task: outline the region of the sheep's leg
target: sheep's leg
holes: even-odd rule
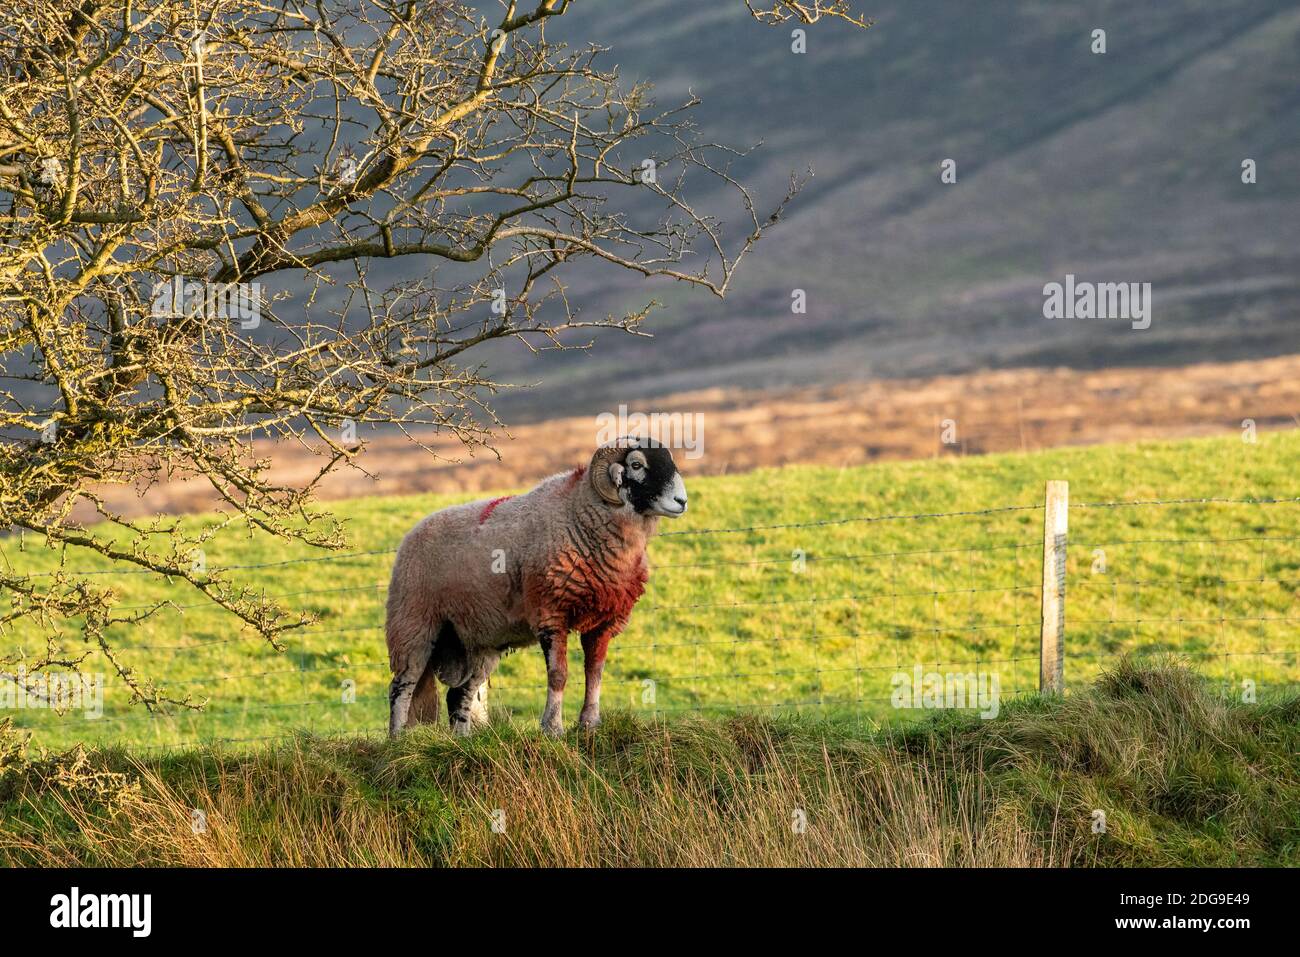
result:
[[[489,718],[487,706],[487,698],[489,683],[486,679],[479,687],[477,693],[471,703],[470,708],[470,715],[471,725],[475,727],[488,726]]]
[[[475,662],[471,668],[468,679],[459,686],[448,689],[447,698],[448,713],[452,732],[458,736],[468,736],[476,723],[486,724],[486,682],[498,659],[494,656]]]
[[[472,732],[471,711],[473,700],[477,693],[477,687],[473,686],[471,681],[460,686],[448,689],[447,696],[447,705],[451,730],[454,735],[461,737],[467,736]]]
[[[563,732],[562,711],[563,695],[567,680],[567,632],[561,629],[551,628],[540,628],[536,634],[546,662],[548,691],[546,703],[541,720],[542,733],[552,736],[560,736]]]
[[[579,726],[585,729],[594,729],[600,723],[600,697],[602,674],[608,646],[610,641],[621,629],[619,623],[611,622],[582,634],[581,639],[584,655],[585,690],[583,707],[579,716]]]
[[[389,734],[394,737],[406,726],[408,715],[416,687],[431,656],[433,645],[429,642],[418,642],[394,671],[394,676],[390,685],[390,717]]]

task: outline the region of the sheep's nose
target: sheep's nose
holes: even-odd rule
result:
[[[685,508],[687,504],[687,498],[684,496],[674,496],[674,501],[681,506]]]

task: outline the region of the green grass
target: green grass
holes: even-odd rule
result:
[[[1042,512],[1033,509],[964,516],[660,537],[651,544],[652,580],[627,630],[612,647],[604,685],[605,711],[627,710],[639,716],[801,711],[863,727],[916,716],[890,707],[891,676],[921,663],[927,670],[997,672],[1004,702],[1036,690]],[[1185,505],[1136,508],[1080,508],[1077,503],[1113,500],[1295,496],[1300,431],[1261,433],[1256,445],[1229,438],[885,464],[853,469],[791,468],[712,478],[687,478],[693,505],[686,519],[663,523],[666,532],[814,522],[857,516],[966,511],[1041,503],[1044,479],[1067,479],[1071,486],[1066,681],[1071,690],[1084,688],[1120,652],[1177,653],[1203,674],[1237,693],[1248,679],[1263,697],[1297,681],[1300,505]],[[28,709],[9,712],[37,746],[60,748],[79,741],[154,746],[217,738],[246,742],[302,729],[321,734],[380,730],[386,725],[388,671],[382,629],[384,593],[392,557],[388,554],[242,570],[237,579],[321,617],[278,653],[191,590],[138,575],[109,575],[126,606],[171,598],[177,605],[113,636],[137,671],[208,702],[205,711],[155,717],[131,706],[121,686],[109,682],[101,720]],[[418,518],[458,497],[427,496],[333,502],[358,552],[392,548]],[[532,725],[539,714],[545,683],[540,655],[527,649],[505,658],[491,685],[492,704]],[[305,548],[223,530],[206,551],[209,568],[314,557]],[[29,536],[22,551],[13,539],[0,543],[3,560],[24,571],[52,570],[57,560]],[[44,635],[21,628],[0,638],[6,650],[43,646]],[[581,671],[575,664],[566,715],[573,722],[581,696]],[[88,556],[68,554],[69,568],[109,568]],[[355,682],[355,702],[344,701],[348,681]],[[1094,567],[1104,548],[1106,572]]]
[[[219,746],[145,757],[117,748],[25,759],[0,721],[0,865],[62,866],[668,865],[1205,866],[1300,865],[1300,696],[1252,706],[1222,696],[1208,679],[1167,663],[1121,663],[1092,687],[1063,698],[1029,696],[1010,703],[995,721],[946,712],[910,725],[870,732],[805,716],[649,719],[618,712],[593,734],[572,731],[558,741],[510,722],[459,740],[442,728],[417,728],[394,741],[300,737],[242,754]]]

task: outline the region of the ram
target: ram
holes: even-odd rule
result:
[[[561,734],[569,632],[579,632],[584,655],[585,696],[578,723],[586,729],[598,724],[601,677],[609,641],[623,629],[647,579],[646,545],[662,516],[679,517],[687,508],[686,488],[668,449],[649,439],[623,439],[597,450],[588,465],[548,478],[526,494],[453,506],[427,516],[405,537],[398,550],[388,594],[386,633],[393,679],[390,688],[390,735],[416,723],[438,720],[438,682],[447,686],[446,705],[452,732],[465,735],[486,719],[486,682],[504,652],[536,642],[545,657],[548,691],[540,725],[547,735]]]

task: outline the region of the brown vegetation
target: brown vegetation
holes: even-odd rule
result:
[[[753,716],[659,723],[617,714],[597,731],[551,740],[504,721],[468,740],[428,726],[391,741],[359,738],[299,739],[244,755],[206,748],[150,759],[102,749],[69,763],[66,757],[0,767],[0,864],[51,866],[978,866],[1295,865],[1297,843],[1297,698],[1252,706],[1225,699],[1185,668],[1123,662],[1088,692],[1014,703],[993,721],[942,714],[916,728],[871,734],[845,726]]]
[[[1300,355],[1272,359],[1168,368],[1111,369],[1096,371],[1021,369],[922,379],[901,379],[773,391],[704,390],[630,405],[630,411],[704,414],[703,455],[695,460],[678,453],[687,474],[719,474],[794,463],[853,465],[880,459],[903,459],[1049,448],[1057,446],[1239,433],[1244,419],[1254,419],[1258,428],[1294,427],[1300,414]],[[332,475],[319,489],[326,498],[430,492],[466,493],[522,486],[586,460],[597,438],[595,409],[592,416],[558,419],[515,427],[497,445],[501,458],[482,452],[469,458],[455,437],[423,437],[433,456],[396,434],[370,439],[358,461],[370,476],[353,471]],[[142,498],[119,490],[113,507],[140,513],[197,511],[216,504],[199,483],[174,481]],[[274,478],[292,485],[314,467],[315,457],[286,444],[262,443],[256,453],[271,460]],[[956,444],[940,442],[944,419],[956,422]]]

